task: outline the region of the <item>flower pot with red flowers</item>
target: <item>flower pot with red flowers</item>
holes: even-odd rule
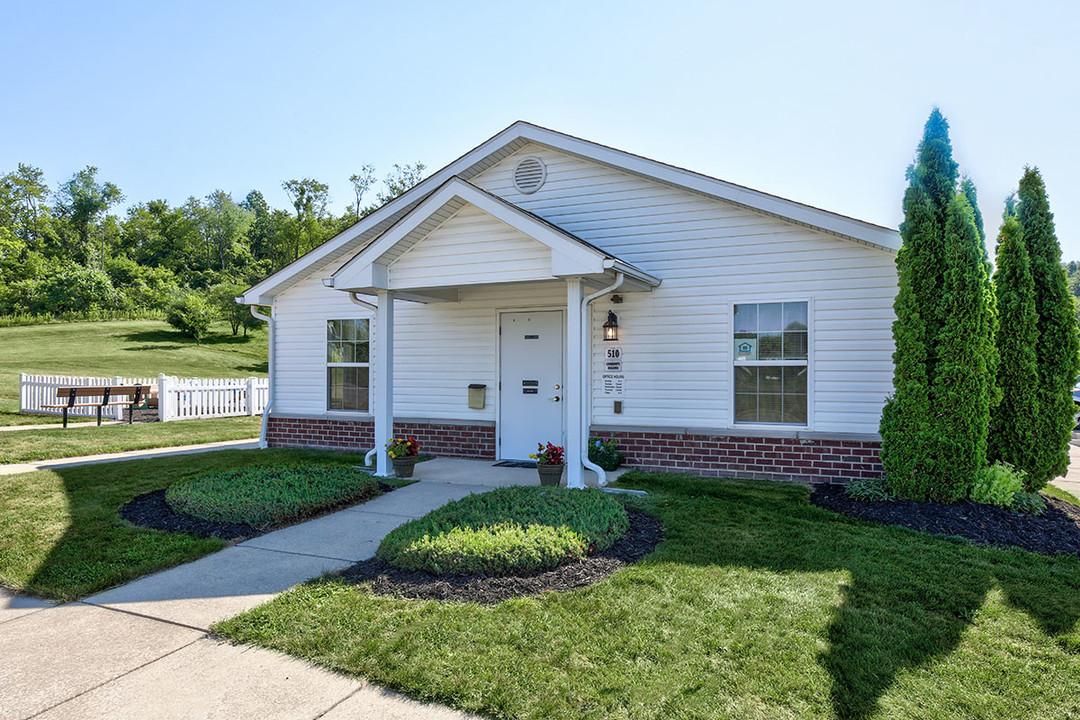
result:
[[[393,438],[387,445],[387,451],[393,465],[395,476],[401,478],[409,478],[413,476],[414,467],[419,458],[420,444],[414,436]]]
[[[530,454],[530,458],[537,460],[537,468],[541,485],[546,486],[559,486],[565,466],[564,448],[549,442],[547,444],[539,443],[537,453]]]

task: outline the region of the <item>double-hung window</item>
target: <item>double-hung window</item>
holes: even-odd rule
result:
[[[369,412],[369,321],[365,319],[339,319],[326,321],[327,410],[342,411]]]
[[[807,425],[807,407],[809,362],[808,302],[804,301],[786,302],[734,304],[733,332],[734,380],[734,419],[736,423]]]

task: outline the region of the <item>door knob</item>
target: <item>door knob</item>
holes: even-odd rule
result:
[[[550,399],[554,402],[559,402],[561,401],[561,397],[560,396],[556,396]]]

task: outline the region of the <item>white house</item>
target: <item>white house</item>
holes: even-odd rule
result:
[[[569,485],[582,483],[588,435],[618,436],[629,466],[768,478],[843,479],[880,474],[878,424],[883,401],[891,389],[897,232],[519,121],[308,254],[248,290],[239,302],[271,308],[271,409],[263,424],[268,445],[377,450],[379,473],[390,471],[384,445],[392,434],[413,434],[435,455],[524,460],[540,441],[565,444]]]

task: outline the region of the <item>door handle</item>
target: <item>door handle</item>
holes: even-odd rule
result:
[[[561,397],[560,396],[556,396],[550,399],[550,400],[554,402],[559,402],[561,401]]]

